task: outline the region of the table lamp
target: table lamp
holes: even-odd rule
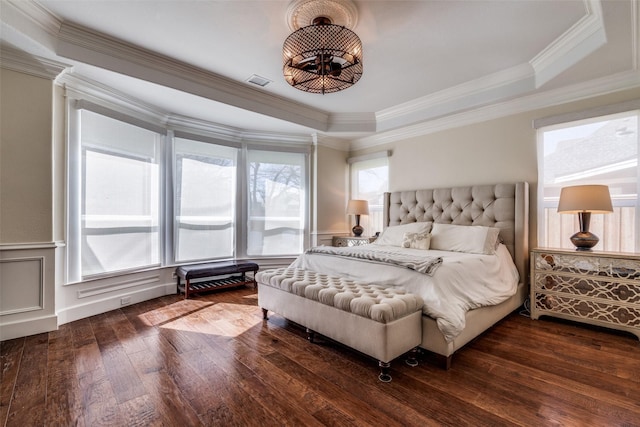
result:
[[[592,213],[609,213],[613,212],[612,204],[608,186],[604,185],[579,185],[575,186],[565,187],[561,189],[560,197],[557,212],[566,214],[577,213],[579,221],[580,231],[571,236],[570,240],[576,246],[576,250],[583,251],[588,251],[599,242],[599,238],[589,231],[590,219]]]
[[[356,236],[361,236],[364,230],[362,226],[360,226],[360,215],[369,215],[368,200],[355,200],[349,200],[347,208],[347,214],[351,215],[355,215],[356,225],[352,229],[353,234]]]

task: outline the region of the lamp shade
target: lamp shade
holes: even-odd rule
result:
[[[356,215],[368,215],[369,213],[368,204],[368,200],[359,200],[355,199],[353,200],[349,200],[347,208],[347,214]]]
[[[576,186],[564,187],[561,190],[557,213],[579,213],[583,212],[598,213],[608,213],[613,212],[612,204],[608,186],[604,185],[580,185]]]

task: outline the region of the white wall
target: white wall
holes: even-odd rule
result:
[[[349,232],[348,219],[346,213],[346,207],[348,195],[348,172],[349,168],[347,162],[348,152],[323,146],[317,146],[317,161],[316,186],[317,190],[316,199],[316,234],[317,238],[316,245],[330,245],[334,235],[344,235]]]
[[[432,188],[462,185],[525,181],[530,184],[530,226],[529,241],[533,249],[537,244],[537,224],[535,216],[537,211],[537,183],[538,179],[536,131],[532,127],[533,120],[560,114],[585,110],[592,108],[640,98],[640,88],[587,99],[450,129],[352,153],[358,155],[385,149],[392,150],[393,154],[389,159],[390,179],[390,190],[395,191],[424,188]]]
[[[57,329],[57,318],[55,310],[55,270],[58,247],[53,241],[53,228],[52,211],[53,207],[52,160],[52,109],[53,79],[25,74],[2,68],[0,72],[0,124],[0,340]]]

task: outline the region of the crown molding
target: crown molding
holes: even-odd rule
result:
[[[292,134],[273,132],[252,131],[218,124],[203,120],[172,114],[167,121],[167,125],[170,130],[202,135],[203,136],[241,143],[246,142],[262,143],[282,145],[312,145],[312,134]]]
[[[65,74],[57,82],[65,87],[67,99],[85,100],[139,120],[174,131],[178,130],[233,142],[244,142],[248,141],[260,143],[298,145],[310,145],[313,137],[309,134],[292,134],[272,132],[264,132],[247,130],[174,114],[129,96],[92,80],[71,74]]]
[[[26,44],[30,45],[32,52],[42,56],[54,51],[57,41],[57,35],[61,24],[61,20],[37,2],[33,1],[15,0],[2,0],[2,11],[1,15],[2,25],[2,38],[13,43],[17,46]]]
[[[411,125],[426,120],[430,120],[447,115],[453,112],[481,106],[504,98],[504,93],[520,94],[534,89],[534,75],[532,67],[528,64],[523,64],[452,87],[382,111],[376,114],[377,122],[377,130],[382,132]]]
[[[540,87],[602,46],[607,42],[600,0],[584,0],[586,15],[532,59],[530,63],[535,71],[536,81],[536,87]]]
[[[329,126],[327,130],[329,132],[352,132],[357,130],[359,132],[375,132],[377,126],[375,113],[371,112],[366,112],[362,113],[344,113],[330,114],[328,120]]]
[[[331,136],[320,134],[316,136],[316,145],[322,146],[333,149],[338,151],[342,151],[347,152],[350,150],[350,144],[349,140],[347,140]]]
[[[350,150],[354,151],[404,140],[458,127],[495,119],[534,110],[625,90],[640,88],[640,72],[636,70],[631,70],[614,75],[567,87],[534,94],[516,99],[495,104],[460,113],[391,131],[383,132],[370,136],[352,140],[350,144]]]
[[[170,113],[154,106],[129,96],[121,92],[88,78],[70,73],[66,73],[58,79],[56,83],[64,87],[66,99],[84,100],[152,124],[158,126],[166,126]]]
[[[326,131],[329,126],[327,113],[305,105],[293,102],[262,90],[251,87],[245,83],[239,83],[216,74],[138,47],[117,39],[71,23],[63,22],[60,29],[57,54],[68,58],[182,91],[247,110],[277,118],[322,131]]]
[[[606,43],[606,37],[600,0],[584,0],[586,15],[568,30],[554,41],[530,61],[444,90],[376,113],[378,131],[382,132],[415,124],[423,121],[436,119],[461,110],[475,109],[494,102],[503,100],[506,92],[511,96],[520,96],[538,88]]]
[[[67,70],[71,65],[22,52],[0,43],[0,67],[6,69],[34,76],[51,80],[55,80],[59,75]]]

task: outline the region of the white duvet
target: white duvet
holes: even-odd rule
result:
[[[401,250],[416,255],[440,256],[444,260],[431,277],[407,268],[378,262],[321,254],[302,254],[290,266],[331,275],[335,275],[367,283],[401,288],[409,292],[422,297],[424,301],[423,313],[435,319],[440,330],[447,341],[451,341],[465,328],[465,315],[467,311],[476,308],[498,304],[515,294],[519,279],[518,272],[506,247],[500,243],[495,255],[484,255],[456,252],[399,248],[394,246],[374,245],[366,245],[372,250]]]

